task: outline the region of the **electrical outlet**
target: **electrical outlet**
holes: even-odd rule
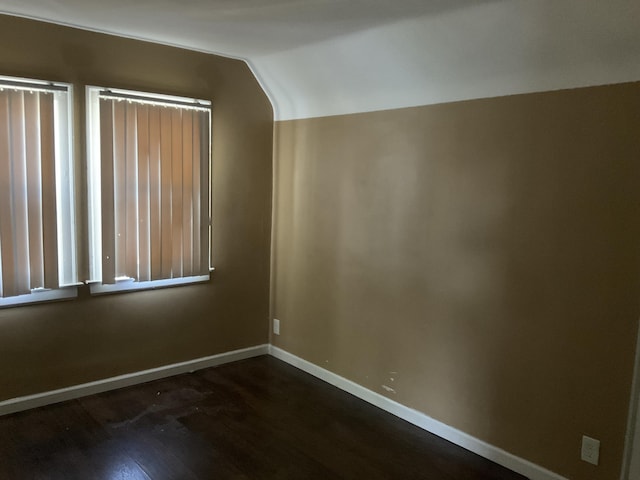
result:
[[[275,335],[279,335],[280,333],[280,320],[274,318],[273,321],[273,332]]]
[[[600,441],[583,435],[582,439],[581,460],[590,463],[594,465],[598,465],[599,457]]]

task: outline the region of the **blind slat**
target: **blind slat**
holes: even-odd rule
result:
[[[193,157],[195,160],[192,164],[193,174],[192,179],[193,191],[192,195],[193,209],[193,233],[193,241],[194,274],[199,274],[201,262],[199,260],[202,255],[201,240],[202,216],[201,211],[202,207],[201,198],[203,194],[202,186],[200,180],[202,173],[202,162],[198,160],[202,157],[201,146],[201,136],[200,117],[197,113],[193,115],[192,136],[192,147]]]
[[[41,140],[40,145],[42,197],[43,233],[44,281],[44,288],[59,288],[58,244],[56,214],[57,206],[56,187],[54,113],[54,99],[52,94],[41,94],[39,99],[40,113],[40,130]]]
[[[183,164],[184,160],[183,156],[182,133],[182,110],[174,108],[170,110],[172,123],[171,131],[172,139],[172,176],[171,180],[172,216],[172,277],[183,277],[183,265],[182,232],[183,228],[182,187],[183,180],[182,177]]]
[[[12,197],[13,189],[12,180],[10,120],[10,91],[0,91],[0,255],[2,259],[2,296],[5,297],[17,295],[17,287],[15,281],[15,264],[14,260],[15,250],[15,242],[13,234],[13,216],[12,209],[13,201]]]
[[[151,280],[162,279],[162,220],[161,201],[162,197],[161,166],[161,128],[160,109],[149,107],[149,129],[150,147],[149,164],[150,216],[149,220],[150,224],[151,275]]]
[[[13,207],[13,233],[15,241],[14,260],[16,290],[18,294],[25,294],[30,293],[29,239],[27,184],[27,170],[25,144],[24,91],[17,91],[10,94],[10,119],[12,166],[12,179],[13,189],[12,193]]]
[[[108,284],[115,284],[116,268],[116,252],[114,206],[114,128],[113,102],[106,100],[100,100],[101,166],[101,200],[102,210],[101,214],[102,222],[102,282]]]
[[[209,180],[210,176],[209,165],[209,153],[210,137],[209,114],[206,112],[198,112],[200,136],[200,154],[199,158],[201,165],[199,180],[201,185],[199,203],[200,201],[200,221],[199,230],[201,238],[200,243],[200,275],[208,274],[210,265],[209,256],[209,231],[210,227],[209,210]]]
[[[140,105],[137,109],[136,125],[137,129],[138,181],[138,208],[139,230],[139,281],[149,281],[151,277],[150,219],[150,187],[149,183],[150,179],[149,166],[149,111],[146,105]]]
[[[193,111],[186,111],[183,113],[182,136],[183,140],[182,144],[183,148],[182,156],[183,160],[182,194],[183,204],[183,237],[182,241],[183,273],[186,276],[194,275],[193,264],[193,157]]]
[[[126,265],[126,228],[127,188],[126,153],[126,130],[127,132],[125,109],[126,102],[115,102],[113,105],[113,171],[114,181],[113,185],[114,191],[113,206],[114,204],[115,250],[115,271],[116,277],[127,276]]]
[[[138,178],[138,158],[137,137],[136,114],[136,105],[129,104],[122,102],[125,106],[125,185],[126,205],[124,213],[126,229],[125,234],[125,263],[126,267],[125,274],[132,278],[139,279],[138,262]]]
[[[44,287],[44,262],[42,216],[42,184],[41,157],[39,93],[25,95],[25,134],[27,177],[28,217],[30,269],[30,289]]]
[[[161,267],[161,278],[171,278],[173,248],[172,243],[173,234],[172,229],[172,164],[172,139],[171,130],[172,124],[171,111],[167,108],[162,108],[161,111]]]

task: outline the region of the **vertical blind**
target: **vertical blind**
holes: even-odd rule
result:
[[[56,167],[54,93],[45,91],[34,91],[15,89],[0,89],[0,297],[10,297],[29,293],[33,290],[45,288],[51,289],[59,287],[56,209]]]
[[[99,96],[100,175],[101,283],[113,284],[120,280],[150,281],[209,274],[209,149],[210,113],[208,109],[174,105],[162,105],[151,102],[125,100],[108,96]]]

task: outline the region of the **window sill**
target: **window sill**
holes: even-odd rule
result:
[[[14,307],[41,303],[73,299],[77,297],[78,293],[78,285],[72,285],[68,286],[65,286],[58,289],[36,291],[32,293],[11,297],[0,298],[0,308]]]
[[[208,274],[206,275],[194,276],[170,279],[138,282],[133,279],[123,279],[114,284],[103,284],[99,282],[87,282],[89,286],[91,295],[104,295],[108,294],[160,289],[202,283],[209,281],[212,275]]]

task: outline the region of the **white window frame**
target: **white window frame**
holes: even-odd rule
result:
[[[0,308],[77,298],[78,287],[83,284],[77,282],[77,261],[75,205],[75,175],[73,155],[73,84],[18,77],[0,75],[0,89],[7,88],[30,91],[42,90],[54,93],[54,111],[56,195],[56,210],[59,287],[55,289],[41,288],[32,289],[31,293],[9,297],[0,297]]]
[[[97,86],[86,86],[87,173],[89,258],[90,279],[85,282],[89,286],[91,295],[98,295],[148,290],[197,284],[209,281],[213,272],[211,247],[212,225],[211,221],[212,197],[212,160],[211,149],[212,135],[209,135],[208,156],[209,173],[208,182],[208,199],[207,203],[209,223],[207,248],[208,252],[209,274],[201,275],[146,281],[138,281],[129,277],[117,277],[115,284],[102,284],[102,230],[101,209],[101,174],[100,117],[99,100],[101,92],[108,91],[115,95],[135,97],[151,104],[184,104],[199,105],[209,109],[209,126],[211,130],[211,101],[185,97]]]

